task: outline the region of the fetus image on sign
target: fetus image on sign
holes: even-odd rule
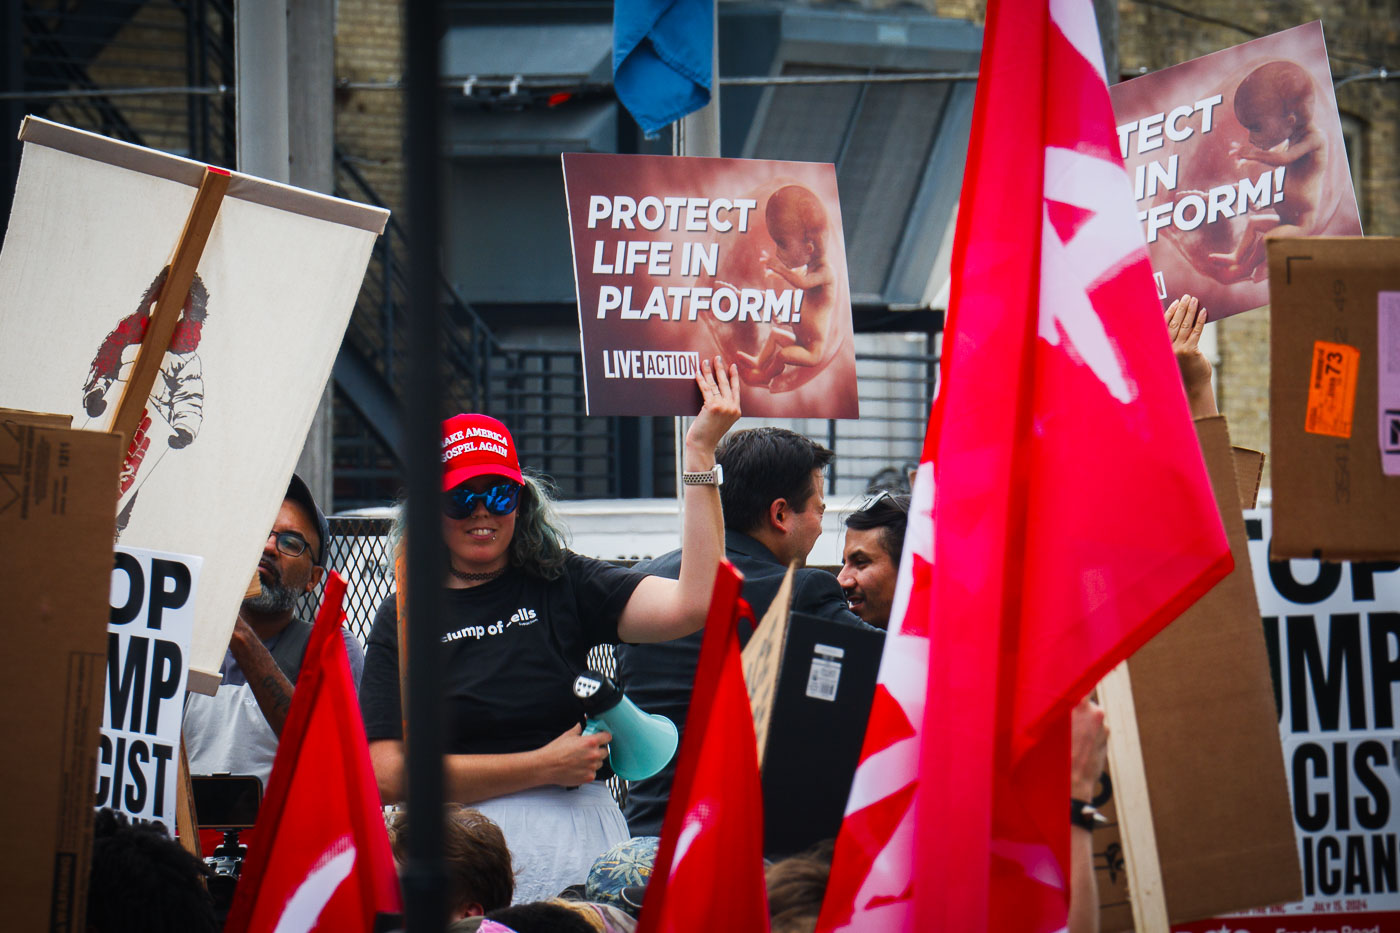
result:
[[[199,275],[195,275],[131,444],[124,459],[119,483],[118,535],[127,526],[138,491],[168,451],[183,449],[195,441],[203,421],[204,387],[201,362],[197,352],[207,314],[207,292]],[[105,415],[110,418],[130,377],[150,319],[169,270],[161,271],[142,296],[136,310],[118,322],[95,353],[82,393],[84,410],[93,420]]]
[[[782,184],[771,191],[763,202],[763,225],[753,224],[745,244],[728,255],[715,278],[716,287],[741,291],[738,284],[747,284],[784,298],[770,314],[767,300],[762,313],[746,316],[742,312],[729,324],[706,319],[726,359],[737,363],[740,377],[746,384],[765,387],[774,392],[788,391],[806,382],[829,362],[842,339],[834,329],[841,280],[829,259],[832,236],[837,233],[822,202],[809,188],[799,184]]]
[[[1238,85],[1233,96],[1233,112],[1247,138],[1229,142],[1225,157],[1233,160],[1241,176],[1249,178],[1263,174],[1273,191],[1267,210],[1248,211],[1238,231],[1238,238],[1225,249],[1207,252],[1199,266],[1202,272],[1225,284],[1249,280],[1261,283],[1267,276],[1265,236],[1304,236],[1319,232],[1324,227],[1321,207],[1322,191],[1328,168],[1328,138],[1312,119],[1316,94],[1314,81],[1305,69],[1291,61],[1271,61],[1254,68]],[[1163,232],[1185,253],[1204,252],[1181,233],[1169,229]],[[1177,198],[1206,195],[1198,191],[1181,191]]]

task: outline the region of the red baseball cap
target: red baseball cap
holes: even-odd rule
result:
[[[482,414],[470,413],[457,415],[444,421],[442,427],[443,490],[447,491],[472,478],[483,475],[501,475],[519,483],[523,483],[514,441],[507,427],[498,420]]]

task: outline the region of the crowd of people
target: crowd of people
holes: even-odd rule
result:
[[[445,657],[446,777],[445,850],[453,931],[633,930],[657,851],[673,770],[629,784],[621,809],[608,786],[608,732],[587,733],[571,685],[594,645],[614,645],[619,684],[640,708],[669,717],[683,732],[712,582],[721,557],[743,572],[743,597],[761,620],[792,566],[791,610],[855,628],[880,631],[889,626],[910,507],[909,478],[902,470],[883,477],[848,516],[839,575],[804,565],[823,527],[825,471],[833,452],[794,432],[767,426],[729,433],[740,414],[738,371],[706,360],[697,380],[705,404],[685,435],[682,548],[627,568],[569,551],[544,478],[523,471],[507,426],[483,414],[462,414],[443,422],[442,536],[448,553],[447,619],[435,621]],[[324,571],[330,526],[305,483],[294,475],[258,563],[262,593],[243,602],[222,670],[224,685],[216,696],[187,699],[184,730],[193,774],[225,772],[268,777],[310,633],[310,623],[295,617],[297,598],[316,587]],[[103,812],[98,820],[88,919],[91,931],[218,929],[214,908],[202,884],[205,867],[152,825],[130,825],[118,814]],[[395,600],[391,596],[377,614],[364,651],[344,633],[392,844],[401,860],[405,844],[404,751]],[[1097,930],[1097,899],[1092,861],[1093,798],[1104,764],[1107,733],[1102,710],[1086,698],[1071,717],[1071,931]],[[769,863],[766,876],[773,929],[783,933],[814,930],[832,861],[832,842]],[[1209,363],[1197,348],[1206,312],[1186,295],[1166,313],[1193,416],[1214,414]],[[131,891],[152,885],[184,893],[147,899],[133,912]]]

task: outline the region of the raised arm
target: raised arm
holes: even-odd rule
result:
[[[230,650],[244,675],[264,717],[275,734],[280,737],[290,708],[294,687],[250,625],[240,616],[237,621],[230,641]]]
[[[718,564],[724,552],[724,528],[718,487],[706,485],[685,486],[681,568],[678,581],[649,576],[637,586],[622,613],[617,627],[621,640],[636,643],[668,640],[692,633],[704,625]],[[684,444],[683,469],[687,472],[706,472],[715,466],[715,446],[740,416],[739,385],[736,365],[726,371],[718,357],[713,364],[706,358],[697,377],[705,405],[688,430]]]
[[[1071,719],[1071,797],[1088,802],[1094,795],[1096,784],[1105,767],[1108,731],[1104,723],[1104,711],[1087,697],[1073,711]],[[1090,830],[1071,825],[1070,884],[1068,927],[1069,933],[1099,933],[1099,906],[1097,882],[1093,865],[1093,835]]]
[[[1208,315],[1195,296],[1183,295],[1171,303],[1166,313],[1167,328],[1180,370],[1192,418],[1210,417],[1218,414],[1211,381],[1212,365],[1198,346]]]

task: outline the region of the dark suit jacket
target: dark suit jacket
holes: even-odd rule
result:
[[[619,645],[616,649],[618,680],[630,699],[648,713],[659,713],[671,719],[683,734],[703,633],[699,632],[673,641],[641,645]],[[726,530],[726,557],[744,576],[742,595],[752,608],[756,620],[761,620],[776,594],[788,568],[759,541],[743,533]],[[828,571],[804,567],[795,572],[791,609],[861,628],[872,628],[849,611],[838,582]],[[632,835],[659,835],[674,774],[674,761],[653,778],[629,783],[625,813]],[[671,579],[678,578],[681,552],[677,550],[637,564],[635,569]],[[741,623],[740,640],[746,642],[752,629]]]

